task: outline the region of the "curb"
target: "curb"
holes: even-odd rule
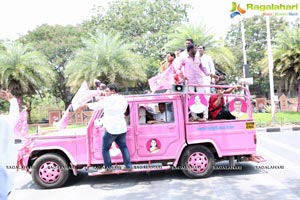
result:
[[[299,126],[295,127],[292,127],[285,126],[281,127],[272,127],[260,128],[256,128],[256,131],[259,132],[287,132],[300,131],[300,127]]]

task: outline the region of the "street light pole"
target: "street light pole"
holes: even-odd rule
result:
[[[274,93],[274,89],[273,72],[273,67],[274,69],[273,63],[273,59],[271,45],[271,40],[270,25],[270,21],[269,16],[266,16],[266,20],[267,36],[267,40],[268,58],[269,75],[270,87],[270,97],[271,101],[272,115],[272,123],[276,122],[275,121],[275,108]]]
[[[241,19],[241,28],[242,38],[242,42],[243,58],[243,78],[246,78],[246,70],[245,68],[247,64],[246,51],[245,35],[245,31],[243,19]],[[249,90],[249,87],[247,83],[246,86],[247,90]]]

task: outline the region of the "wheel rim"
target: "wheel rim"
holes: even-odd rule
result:
[[[206,155],[204,153],[200,152],[196,152],[192,154],[191,154],[188,159],[188,165],[189,169],[193,171],[195,173],[203,173],[208,167],[208,159]]]
[[[60,177],[61,175],[61,171],[60,167],[57,163],[50,161],[48,162],[46,162],[40,166],[39,171],[39,176],[43,182],[48,183],[53,183],[57,181]]]

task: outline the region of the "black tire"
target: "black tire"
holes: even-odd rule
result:
[[[215,163],[215,161],[213,153],[207,147],[203,146],[189,146],[184,152],[180,162],[182,170],[185,175],[190,178],[205,178],[209,176],[210,176],[213,171]]]
[[[42,188],[48,189],[62,187],[68,179],[70,175],[69,167],[68,166],[66,161],[61,155],[53,153],[49,153],[41,156],[34,162],[31,175],[33,180],[36,184]]]

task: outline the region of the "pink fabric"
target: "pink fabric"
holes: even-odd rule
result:
[[[20,139],[24,137],[28,134],[28,130],[27,117],[27,110],[25,109],[20,113],[19,118],[19,119],[15,127],[14,132],[15,139]]]
[[[172,64],[166,69],[166,70],[159,74],[149,79],[148,81],[150,88],[151,91],[154,92],[158,90],[167,89],[171,89],[172,85],[174,82],[174,68]]]
[[[78,109],[80,107],[90,101],[94,97],[100,94],[98,90],[90,90],[86,81],[82,81],[84,82],[81,85],[81,86],[73,98],[71,103],[68,107],[64,114],[60,120],[57,124],[57,125],[60,129],[64,129],[67,127],[69,116],[69,111],[71,107],[72,106],[74,110]]]
[[[67,127],[69,118],[69,113],[71,106],[72,105],[69,105],[62,117],[58,123],[57,121],[57,127],[58,125],[59,129],[65,129]]]
[[[182,58],[179,65],[180,69],[183,65],[184,67],[184,74],[187,79],[188,84],[204,84],[204,77],[210,75],[209,71],[206,67],[202,66],[201,61],[199,57],[195,57],[193,58],[189,56],[190,57],[184,58]]]
[[[99,91],[95,90],[89,90],[88,84],[85,80],[81,85],[81,86],[75,95],[72,100],[72,106],[74,110],[78,109],[81,106],[85,104],[89,101],[95,96],[99,94]]]

